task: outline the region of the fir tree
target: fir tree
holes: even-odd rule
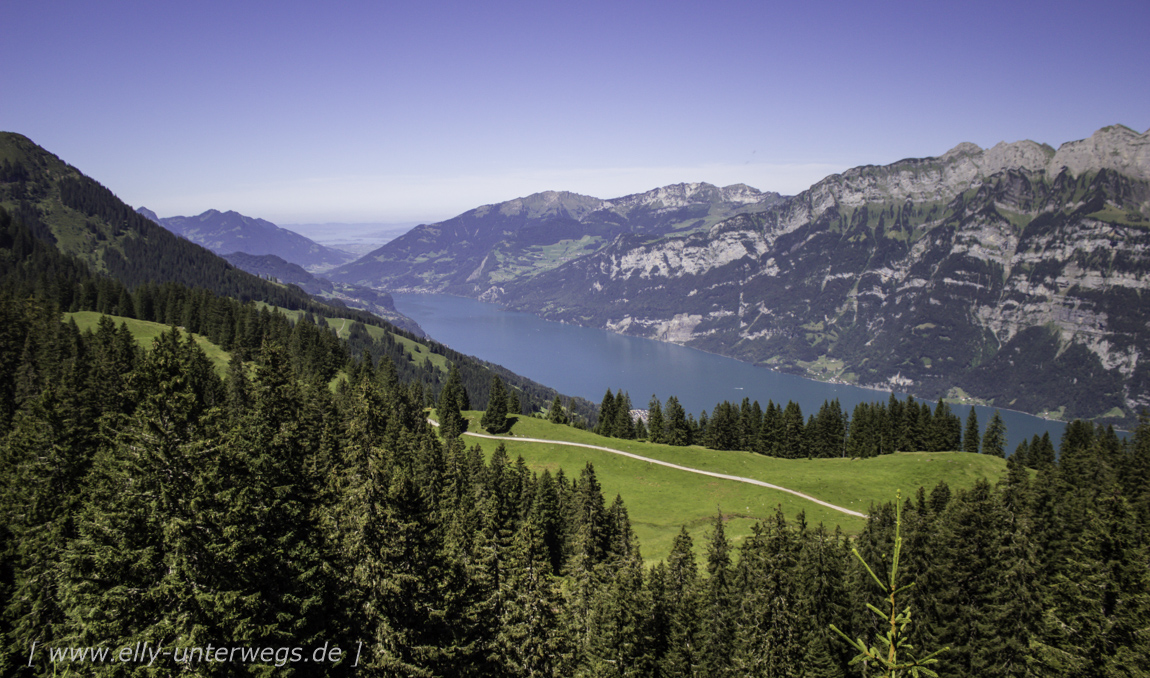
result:
[[[702,631],[700,660],[704,675],[719,677],[733,675],[732,660],[736,643],[734,578],[731,569],[731,546],[725,534],[723,515],[719,513],[712,524],[707,553],[707,566],[708,576],[702,596]]]
[[[675,396],[670,396],[667,401],[666,406],[667,434],[666,441],[669,445],[682,446],[691,444],[691,433],[684,410]]]
[[[971,406],[968,415],[963,440],[963,451],[973,454],[978,454],[981,448],[978,418],[975,408]]]
[[[453,365],[447,382],[441,391],[436,410],[439,420],[439,426],[441,434],[445,439],[458,438],[466,429],[466,421],[460,412],[465,408],[463,402],[465,393],[458,368]]]
[[[982,453],[1005,458],[1006,430],[1005,425],[999,413],[996,409],[987,426],[982,442]]]
[[[560,401],[560,397],[556,395],[551,404],[547,417],[550,422],[558,424],[567,424],[568,420],[563,407]]]
[[[594,432],[602,436],[611,437],[614,426],[617,408],[615,396],[609,388],[605,394],[600,404],[597,422],[594,428]]]
[[[507,416],[507,394],[502,380],[497,376],[493,376],[487,409],[480,423],[488,432],[497,434],[504,433],[508,430],[510,422]]]
[[[647,425],[649,441],[653,443],[664,443],[666,435],[661,403],[657,397],[653,394],[649,403],[648,421]]]

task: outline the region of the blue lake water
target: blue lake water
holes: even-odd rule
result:
[[[652,394],[664,402],[672,394],[697,418],[704,409],[709,413],[721,401],[741,402],[745,396],[765,407],[769,399],[782,404],[792,400],[800,405],[805,417],[816,413],[823,402],[837,398],[848,415],[859,402],[887,401],[890,393],[846,385],[826,383],[782,373],[683,346],[616,334],[607,331],[548,321],[527,313],[511,311],[497,305],[454,296],[392,293],[397,309],[420,324],[432,338],[454,349],[500,365],[565,394],[600,402],[607,389],[627,391],[635,408],[646,408]],[[1007,429],[1009,453],[1023,440],[1048,431],[1057,448],[1065,424],[1016,412],[1000,410]],[[983,430],[995,408],[975,406]],[[965,422],[970,406],[951,404],[951,408]]]

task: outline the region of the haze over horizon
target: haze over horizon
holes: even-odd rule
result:
[[[103,183],[133,206],[145,205],[162,216],[197,214],[214,207],[283,223],[439,221],[475,207],[547,190],[565,190],[609,199],[678,182],[738,183],[791,195],[847,167],[939,154],[966,140],[983,146],[1028,139],[1057,146],[1115,123],[1143,132],[1150,126],[1150,82],[1145,77],[1140,42],[1121,39],[1122,31],[1150,23],[1150,5],[1134,2],[1070,3],[981,2],[953,5],[902,2],[783,5],[747,2],[542,5],[518,2],[318,7],[289,3],[265,8],[212,1],[189,6],[21,2],[5,9],[6,37],[0,45],[0,129],[21,133]]]

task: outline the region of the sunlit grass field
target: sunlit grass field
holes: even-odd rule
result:
[[[159,323],[111,315],[109,317],[117,327],[125,323],[139,345],[150,351],[156,338],[170,330],[170,326]],[[201,335],[190,333],[193,338],[211,360],[216,372],[221,376],[226,376],[230,354]],[[69,318],[74,320],[81,331],[90,330],[95,333],[101,313],[89,311],[62,314],[66,323]]]
[[[737,542],[748,536],[754,523],[773,514],[780,507],[790,521],[803,511],[808,525],[822,524],[852,534],[860,531],[866,521],[777,490],[685,472],[597,450],[544,443],[526,442],[515,438],[537,438],[599,445],[693,468],[755,479],[792,489],[845,508],[867,514],[872,503],[890,502],[900,489],[904,497],[912,497],[920,486],[931,489],[943,480],[953,490],[970,486],[983,477],[995,482],[1007,472],[1004,459],[958,452],[940,453],[901,453],[866,459],[778,459],[746,452],[709,450],[698,446],[677,447],[611,438],[534,418],[519,416],[509,435],[501,436],[511,459],[522,456],[528,467],[537,472],[563,470],[569,479],[575,479],[588,462],[593,464],[608,505],[618,493],[623,498],[646,560],[665,559],[681,526],[687,526],[698,548],[716,513],[722,510],[728,535]],[[489,457],[498,442],[465,437],[469,445],[478,443]],[[470,431],[482,433],[479,421],[483,412],[466,412]]]

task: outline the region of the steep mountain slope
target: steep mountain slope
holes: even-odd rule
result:
[[[237,342],[236,337],[257,338],[250,350],[258,350],[260,331],[274,325],[270,306],[293,312],[275,318],[292,317],[296,327],[330,327],[343,343],[344,359],[366,352],[375,359],[390,355],[402,380],[422,382],[428,393],[437,393],[447,379],[446,362],[458,368],[473,405],[485,408],[494,374],[519,393],[524,410],[547,408],[558,394],[555,390],[392,325],[373,314],[345,306],[339,299],[316,300],[296,286],[269,281],[241,270],[201,246],[173,234],[124,204],[109,190],[20,134],[0,132],[0,288],[1,296],[45,308],[89,311],[185,326],[188,331],[209,336],[213,332]],[[594,421],[596,405],[580,398],[564,398],[581,418]],[[284,328],[301,350],[313,347],[305,333]]]
[[[705,184],[678,184],[609,201],[567,192],[546,192],[472,210],[450,220],[416,228],[357,261],[328,273],[335,280],[394,290],[441,291],[477,297],[497,284],[516,279],[525,279],[555,267],[575,257],[597,250],[621,233],[683,234],[707,227],[737,213],[762,210],[781,198],[777,193],[764,193],[743,185],[721,188]]]
[[[420,337],[427,336],[416,322],[398,312],[390,295],[370,288],[342,283],[335,283],[310,273],[298,265],[287,261],[275,255],[251,255],[241,251],[222,256],[231,264],[254,275],[297,286],[313,296],[370,312],[398,327]]]
[[[297,233],[280,227],[266,220],[246,216],[233,211],[222,212],[213,209],[196,216],[180,216],[160,218],[152,211],[142,207],[137,211],[172,232],[209,249],[219,255],[241,252],[253,255],[274,255],[312,271],[321,271],[354,260],[355,256],[349,253],[323,246]]]
[[[1150,406],[1150,297],[1150,137],[1117,125],[1057,149],[1027,141],[984,149],[965,143],[938,158],[904,160],[885,167],[861,167],[829,178],[763,213],[735,217],[687,237],[618,236],[608,247],[536,276],[528,285],[512,280],[487,295],[513,307],[549,317],[688,345],[816,377],[911,391],[926,397],[970,395],[995,405],[1065,417],[1090,417],[1129,425],[1139,408]]]
[[[238,269],[201,246],[179,237],[131,209],[105,187],[20,134],[0,132],[0,204],[38,238],[52,244],[65,254],[77,257],[97,273],[111,276],[132,287],[148,282],[156,283],[173,282],[245,301],[255,299],[286,308],[321,311],[323,306],[296,287],[274,284]]]

